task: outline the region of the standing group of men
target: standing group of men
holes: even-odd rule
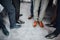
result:
[[[42,21],[46,12],[46,7],[47,9],[48,4],[54,8],[55,10],[54,11],[54,15],[53,15],[51,24],[47,24],[50,28],[50,26],[53,27],[57,28],[56,29],[55,31],[45,36],[46,38],[51,39],[57,37],[60,33],[60,0],[30,0],[32,1],[31,6],[31,14],[29,18],[27,19],[31,19],[34,18],[34,22],[33,25],[35,28],[38,22],[40,27],[44,27],[44,25]],[[54,23],[54,26],[52,26],[51,25],[52,24]],[[38,13],[39,13],[39,14],[38,15]]]
[[[20,16],[22,15],[18,13],[20,13],[20,0],[0,0],[0,4],[3,5],[3,6],[8,13],[10,24],[10,29],[17,28],[21,27],[21,25],[16,25],[16,23],[20,24],[21,23],[25,23],[23,21],[19,20],[19,16]],[[34,17],[34,23],[33,25],[35,28],[38,22],[40,27],[44,27],[44,25],[42,21],[45,14],[45,12],[49,2],[49,0],[31,0],[32,2],[31,10],[31,14],[33,14],[27,19],[32,19],[30,18]],[[51,39],[57,37],[60,33],[60,0],[57,0],[57,9],[55,22],[54,27],[57,29],[52,33],[51,33],[44,37]],[[4,34],[8,36],[9,34],[9,33],[4,24],[3,21],[2,15],[0,15],[0,27],[2,30]],[[40,11],[38,16],[38,9]],[[39,8],[39,6],[40,6],[40,7]],[[0,12],[0,14],[1,14],[1,13]]]
[[[22,27],[21,26],[20,24],[25,23],[23,21],[19,20],[19,17],[23,15],[21,14],[20,13],[20,0],[0,0],[0,3],[4,8],[8,14],[9,19],[10,23],[10,29]],[[4,22],[2,16],[3,15],[0,15],[0,27],[1,28],[3,33],[7,36],[9,35],[9,33],[5,26],[3,22]],[[0,13],[1,14],[3,13]],[[17,25],[18,24],[20,25]]]

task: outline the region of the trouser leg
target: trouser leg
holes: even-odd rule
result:
[[[4,27],[3,20],[3,19],[0,13],[0,28]]]
[[[39,5],[41,0],[35,0],[33,1],[34,7],[34,12],[33,10],[34,16],[34,20],[37,21],[38,17],[38,13]]]
[[[33,16],[33,0],[31,0],[31,6],[30,13],[31,11],[31,16]]]
[[[15,8],[16,16],[16,23],[19,19],[20,11],[20,0],[12,0],[12,2]]]
[[[45,14],[45,12],[49,2],[49,0],[42,0],[41,3],[40,13],[39,17],[39,21],[42,21]]]
[[[57,12],[56,21],[56,25],[55,23],[56,30],[53,32],[58,33],[60,33],[60,0],[58,0],[57,3]]]
[[[1,3],[4,7],[8,13],[9,18],[10,22],[10,26],[12,27],[16,25],[15,14],[15,9],[13,5],[12,4],[11,0],[1,0]]]
[[[9,33],[5,26],[3,22],[4,22],[1,14],[0,16],[0,29],[1,27],[3,34],[4,32],[4,35],[8,36],[9,34]]]

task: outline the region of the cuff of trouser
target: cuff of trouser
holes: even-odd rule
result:
[[[34,18],[34,21],[38,21],[38,18]]]
[[[43,21],[43,18],[39,18],[39,21]]]
[[[13,27],[17,25],[15,23],[14,25],[10,25],[10,27]]]

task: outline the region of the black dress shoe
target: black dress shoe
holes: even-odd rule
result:
[[[23,16],[23,14],[18,15],[21,16]]]
[[[30,16],[29,18],[28,16],[28,19],[32,19],[33,17],[34,16]]]
[[[56,23],[55,22],[56,21],[51,22],[50,24],[46,24],[46,26],[50,27],[54,27]]]
[[[19,20],[15,23],[22,24],[26,23],[25,22],[21,20]]]
[[[46,35],[48,36],[44,36],[48,39],[52,39],[58,36],[59,35],[54,34],[56,33],[52,33],[50,34]]]
[[[8,36],[9,34],[9,33],[5,26],[2,27],[2,33],[3,31],[4,35]]]
[[[55,25],[53,24],[44,24],[49,27],[53,27]]]

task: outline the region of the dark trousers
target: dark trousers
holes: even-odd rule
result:
[[[16,14],[16,23],[19,19],[20,11],[20,0],[12,0],[12,4],[14,5]]]
[[[30,10],[32,18],[33,16],[33,0],[31,0],[31,9]]]
[[[16,25],[15,14],[15,9],[13,5],[12,4],[11,0],[0,0],[0,2],[4,7],[8,13],[9,18],[10,22],[10,27],[12,27]]]
[[[53,1],[54,0],[49,0],[49,2],[48,7],[52,7]]]
[[[3,18],[1,14],[0,15],[0,28],[4,28],[5,26],[3,22]]]
[[[57,0],[57,12],[56,21],[56,25],[55,23],[56,30],[54,31],[57,35],[58,34],[60,33],[60,0]]]

